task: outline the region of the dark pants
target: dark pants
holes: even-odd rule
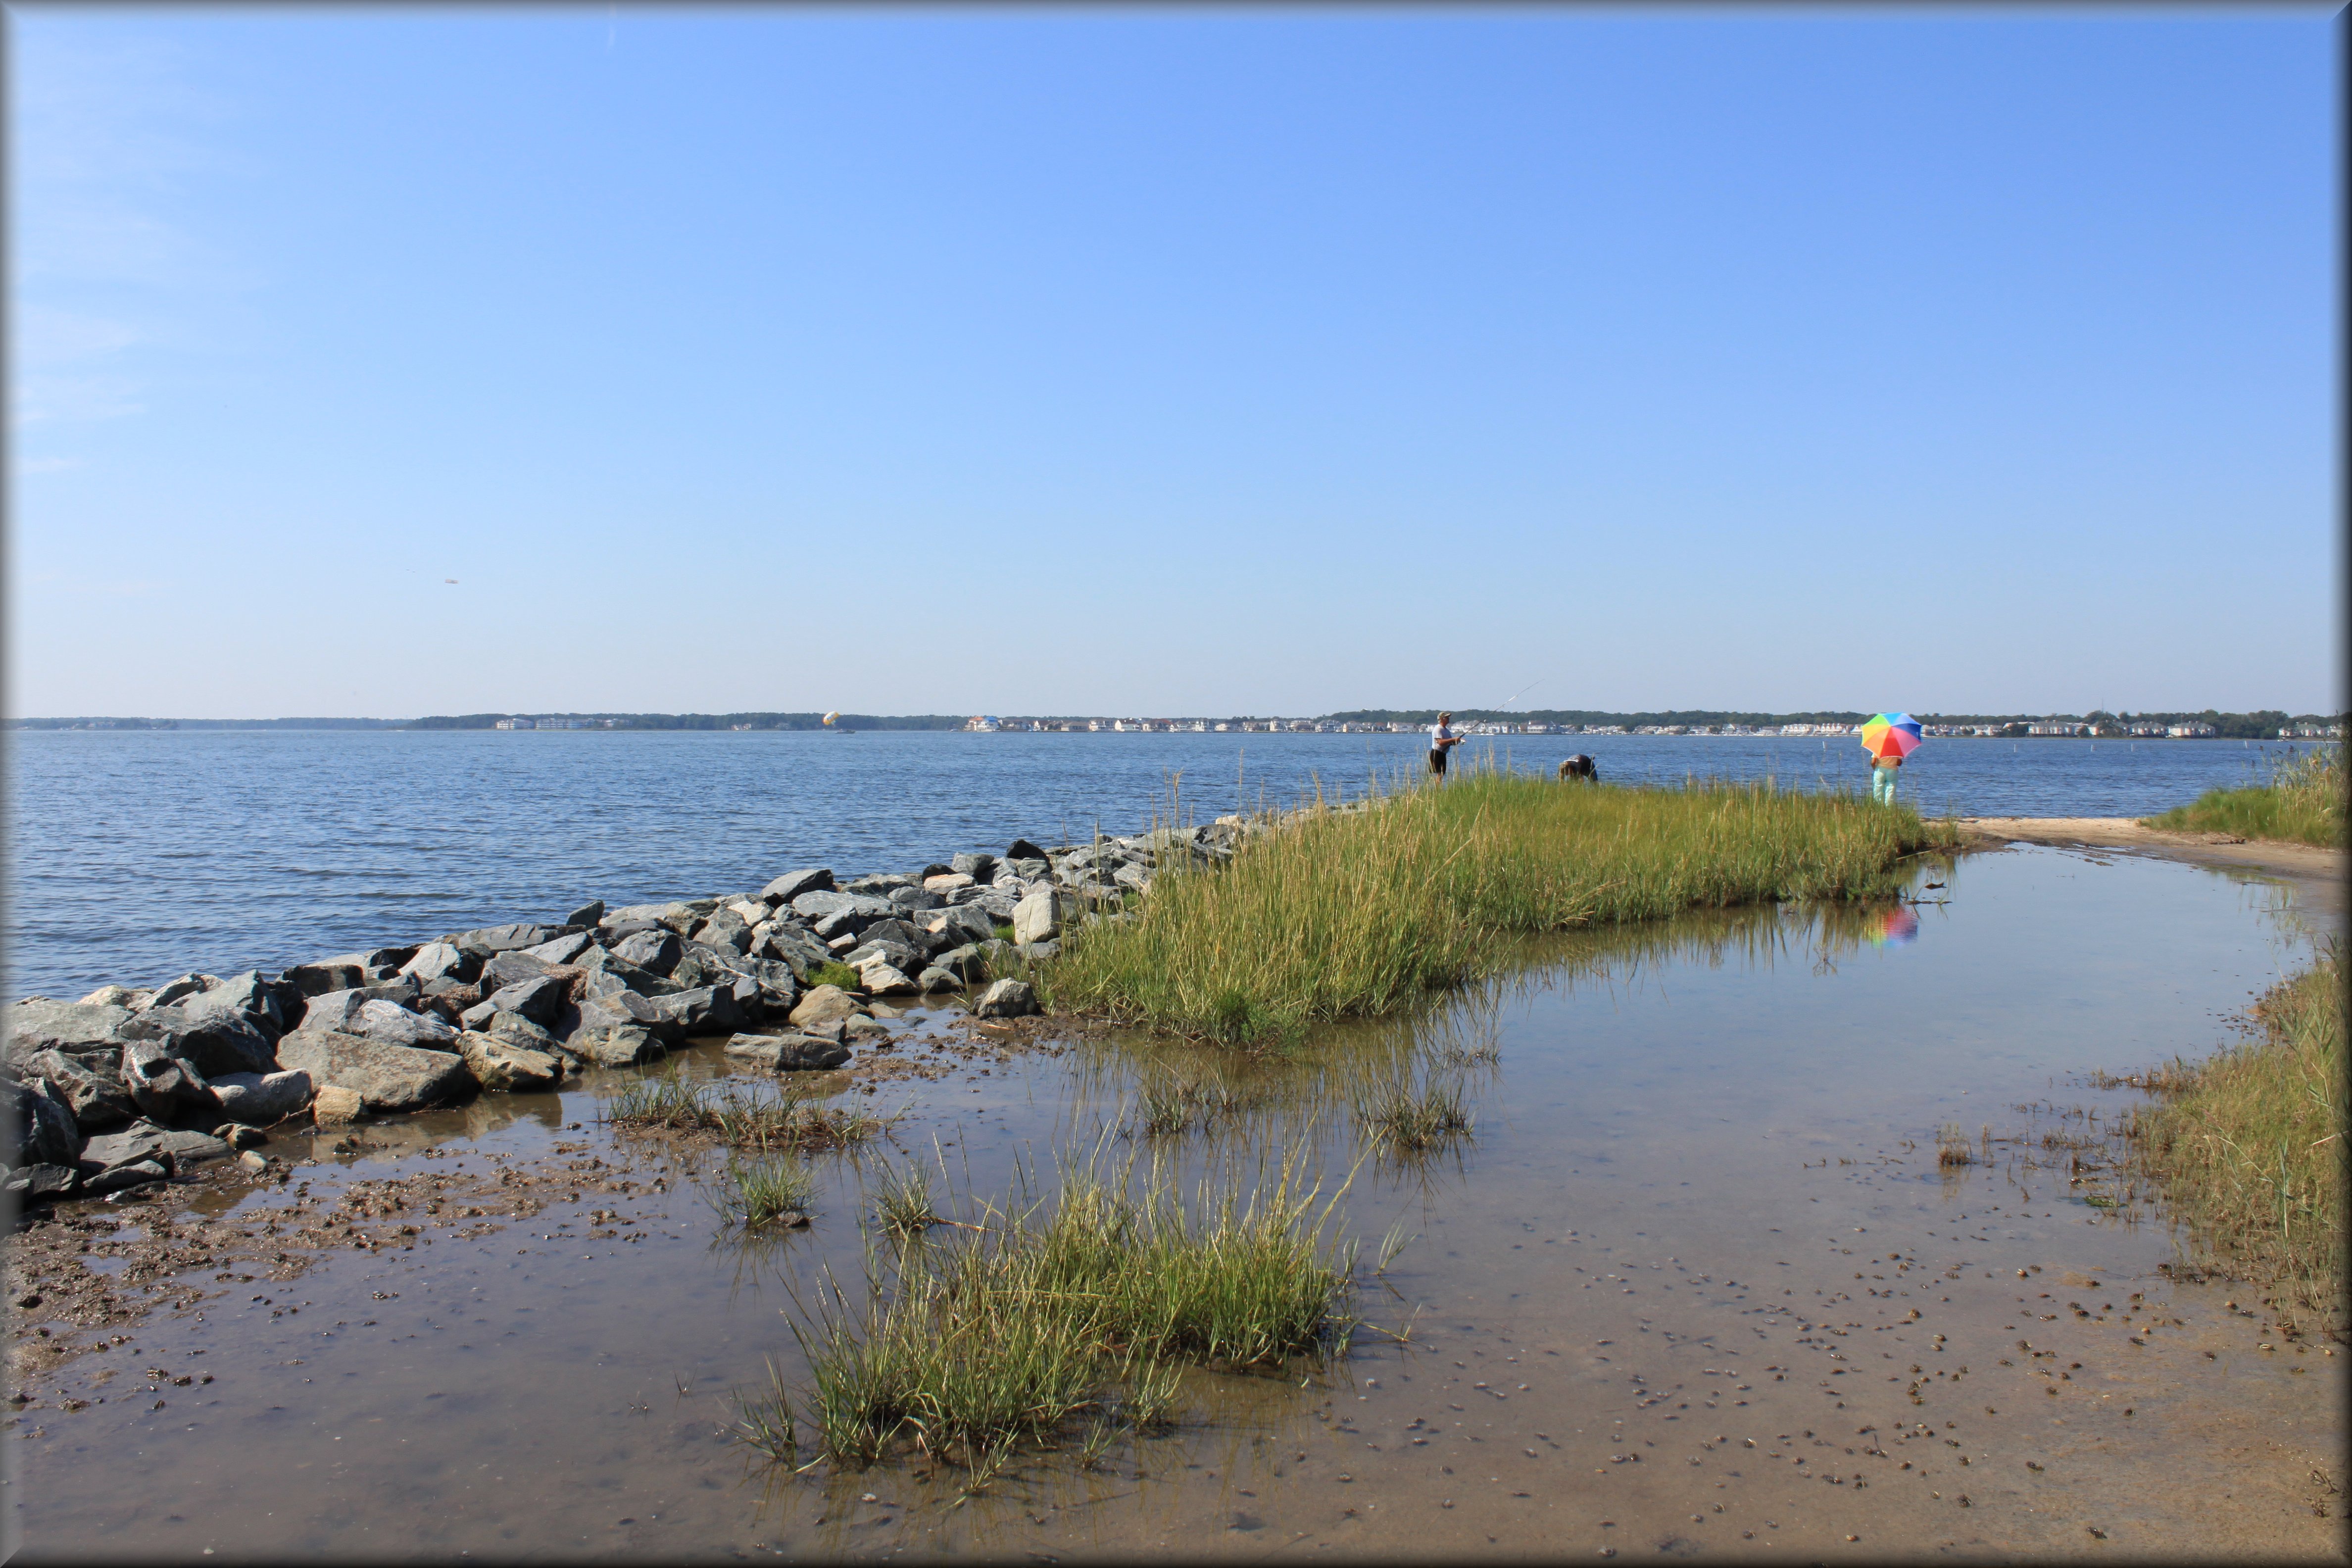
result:
[[[1448,748],[1433,747],[1429,752],[1429,765],[1431,773],[1434,775],[1442,777],[1446,770]]]

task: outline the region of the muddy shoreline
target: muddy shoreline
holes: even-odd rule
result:
[[[1123,1447],[1100,1474],[1040,1461],[1024,1480],[959,1505],[955,1477],[907,1467],[792,1481],[752,1461],[729,1434],[731,1393],[790,1344],[779,1316],[817,1260],[855,1268],[863,1176],[845,1159],[813,1233],[722,1253],[703,1190],[724,1152],[687,1139],[614,1134],[594,1108],[628,1074],[269,1143],[278,1168],[260,1178],[221,1162],[141,1203],[68,1203],[11,1243],[15,1378],[20,1484],[14,1504],[37,1555],[482,1553],[1185,1555],[1495,1553],[1780,1556],[2198,1554],[2202,1549],[2340,1559],[2342,1351],[2285,1337],[2231,1286],[2164,1275],[2160,1214],[2089,1207],[2031,1153],[2070,1105],[2110,1105],[2041,1043],[2010,1068],[1956,1070],[1945,1110],[1851,1108],[1874,1045],[1805,1047],[1811,1083],[1753,1059],[1748,1019],[1782,991],[1800,1033],[1818,1035],[1878,950],[1801,950],[1767,970],[1706,958],[1788,928],[1762,911],[1719,923],[1735,945],[1698,946],[1653,1006],[1636,965],[1607,967],[1601,990],[1529,974],[1462,999],[1473,1015],[1492,1003],[1512,1094],[1489,1100],[1464,1161],[1367,1177],[1365,1232],[1402,1220],[1417,1237],[1362,1307],[1381,1326],[1414,1325],[1404,1346],[1373,1336],[1312,1385],[1202,1375],[1196,1411],[1175,1434]],[[1134,1084],[1202,1061],[1197,1050],[911,1010],[898,1043],[828,1080],[887,1110],[907,1096],[921,1108],[902,1142],[995,1183],[1008,1150],[1048,1151]],[[1924,1139],[1943,1115],[1995,1130],[2000,1158],[1954,1174]],[[2056,858],[2021,853],[1963,858],[1957,911]],[[102,1460],[137,1450],[155,1470],[138,1498],[104,1483]],[[1374,1024],[1334,1036],[1332,1060],[1412,1031]],[[709,1041],[673,1058],[680,1073],[725,1073],[722,1048]],[[2125,1021],[2098,1059],[2128,1067],[2138,1025]],[[1605,1026],[1606,1048],[1547,1067],[1567,1043]],[[1910,956],[1963,934],[1940,910]],[[1725,1056],[1680,1060],[1675,1042],[1721,1037]],[[2126,855],[2088,878],[2152,877]],[[2168,992],[2142,1006],[2157,1021],[2183,1010]],[[271,1454],[303,1472],[245,1473]]]

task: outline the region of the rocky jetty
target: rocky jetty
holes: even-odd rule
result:
[[[0,1047],[0,1091],[15,1137],[0,1184],[22,1201],[124,1192],[266,1140],[265,1129],[304,1116],[323,1124],[455,1103],[475,1094],[549,1091],[589,1068],[652,1062],[690,1039],[724,1038],[730,1061],[775,1073],[841,1068],[860,1042],[888,1032],[868,1011],[868,999],[971,991],[980,1017],[1013,1017],[1038,1010],[1028,984],[995,975],[1014,962],[1051,959],[1066,932],[1093,920],[1116,919],[1169,863],[1223,861],[1260,822],[1230,816],[1212,825],[1046,848],[1020,838],[1000,854],[965,853],[910,873],[866,875],[838,883],[830,868],[791,870],[755,890],[611,909],[593,900],[551,924],[518,922],[327,957],[272,973],[184,974],[155,987],[105,986],[75,1002],[28,996],[7,1008]]]

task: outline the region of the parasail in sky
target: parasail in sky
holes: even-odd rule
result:
[[[829,710],[823,717],[823,724],[829,726],[835,725],[839,717],[838,710]]]

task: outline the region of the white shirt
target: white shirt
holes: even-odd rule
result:
[[[1433,727],[1431,733],[1433,743],[1433,749],[1436,749],[1437,743],[1455,738],[1451,726],[1442,721]]]

